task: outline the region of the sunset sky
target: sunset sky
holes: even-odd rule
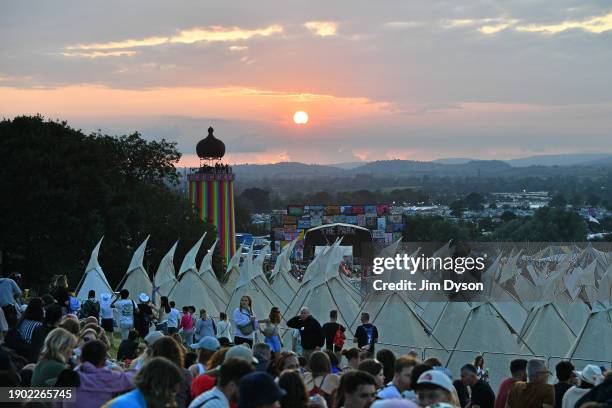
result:
[[[612,152],[612,3],[608,0],[543,0],[301,1],[100,1],[13,1],[0,4],[0,114],[4,117],[38,113],[65,121],[87,132],[98,130],[115,135],[140,131],[145,138],[177,140],[185,165],[194,164],[195,145],[211,124],[226,146],[231,163],[260,163],[286,161],[333,163],[397,158],[423,160],[447,157],[502,159],[552,153]],[[309,123],[296,126],[292,116],[299,110],[309,113]]]

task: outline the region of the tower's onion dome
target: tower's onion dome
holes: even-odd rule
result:
[[[196,147],[196,151],[198,156],[203,159],[220,159],[224,156],[225,152],[225,144],[220,140],[216,138],[213,134],[214,129],[212,127],[208,127],[208,136],[199,142]]]

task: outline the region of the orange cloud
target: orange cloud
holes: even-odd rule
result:
[[[324,37],[329,36],[335,35],[337,31],[337,26],[338,26],[336,22],[326,21],[310,21],[312,22],[307,22],[303,25],[316,35]]]

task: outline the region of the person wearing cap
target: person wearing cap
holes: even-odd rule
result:
[[[280,408],[279,400],[287,393],[278,386],[271,375],[261,372],[255,372],[242,377],[239,384],[239,393],[238,408]]]
[[[238,358],[232,358],[225,361],[221,366],[218,373],[217,385],[210,390],[200,395],[191,402],[188,408],[229,408],[231,403],[235,403],[238,399],[239,386],[241,378],[253,372],[253,365],[246,361]]]
[[[417,394],[418,402],[420,406],[425,407],[437,403],[447,403],[458,407],[459,405],[454,396],[455,390],[451,380],[443,371],[433,369],[424,372],[420,375],[414,388]]]
[[[137,306],[138,312],[134,319],[134,324],[135,328],[139,333],[140,337],[144,338],[149,333],[149,329],[152,321],[154,320],[155,316],[153,304],[151,303],[150,298],[147,294],[141,293],[139,296],[139,302]]]
[[[586,394],[593,388],[603,382],[604,377],[600,368],[595,365],[590,364],[585,366],[583,370],[576,373],[580,384],[572,387],[564,394],[562,401],[562,408],[574,408],[578,400]]]
[[[541,359],[532,359],[528,361],[527,370],[528,382],[517,381],[508,395],[506,406],[508,408],[553,408],[555,403],[555,398],[554,387],[548,383],[549,372],[545,361]]]
[[[494,408],[495,402],[495,394],[487,382],[483,378],[479,378],[477,367],[471,364],[466,364],[461,369],[461,379],[464,385],[469,386],[471,391],[470,406],[472,408]]]
[[[198,355],[196,363],[189,367],[189,371],[191,372],[193,378],[205,373],[206,369],[206,365],[209,359],[220,347],[220,343],[215,337],[211,336],[205,336],[200,339],[197,343],[190,345],[190,349],[197,350]]]

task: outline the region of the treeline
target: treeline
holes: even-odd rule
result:
[[[0,122],[0,188],[4,195],[0,203],[0,250],[2,254],[2,270],[22,272],[27,287],[44,287],[53,275],[68,275],[70,285],[76,285],[80,279],[95,243],[104,235],[99,260],[112,286],[117,285],[125,273],[134,250],[150,234],[145,260],[149,275],[154,274],[162,257],[176,240],[180,239],[175,258],[178,262],[204,231],[209,231],[204,245],[210,246],[216,235],[216,229],[195,217],[187,199],[172,192],[166,185],[177,180],[175,165],[180,157],[175,144],[164,140],[148,142],[137,133],[121,136],[98,134],[87,135],[63,122],[49,121],[40,116],[30,117],[24,116]],[[219,269],[220,260],[217,256],[214,262]]]

